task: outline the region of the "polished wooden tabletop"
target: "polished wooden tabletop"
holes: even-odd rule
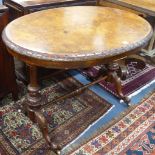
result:
[[[150,25],[147,21],[140,17],[132,13],[125,11],[116,9],[100,7],[92,6],[78,6],[74,7],[68,7],[46,10],[33,13],[17,19],[10,23],[5,29],[3,33],[3,39],[7,46],[10,50],[13,55],[20,57],[21,55],[26,56],[40,60],[44,60],[53,62],[80,61],[86,61],[111,57],[133,50],[145,44],[150,38],[152,34],[152,29]]]
[[[106,1],[121,5],[126,7],[131,8],[138,11],[148,14],[152,16],[155,16],[155,0],[106,0]],[[104,2],[104,0],[103,0],[103,4]]]

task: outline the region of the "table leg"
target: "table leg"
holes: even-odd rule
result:
[[[55,152],[55,153],[59,155],[60,154],[60,150],[61,150],[59,146],[51,141],[49,134],[47,123],[48,125],[48,123],[46,119],[43,114],[39,111],[36,111],[35,114],[36,120],[42,133],[44,138],[45,138],[47,145],[48,143],[49,149],[50,149]]]
[[[41,130],[42,134],[50,148],[56,152],[57,154],[61,154],[60,153],[59,149],[60,150],[59,146],[58,146],[51,141],[49,135],[48,127],[46,119],[42,113],[40,111],[41,107],[41,103],[42,99],[40,92],[39,93],[40,88],[38,83],[37,74],[37,68],[38,67],[29,65],[29,71],[30,81],[28,86],[28,90],[27,101],[28,99],[27,108],[28,116],[33,122],[38,123],[39,127]]]
[[[37,67],[35,66],[29,66],[29,71],[30,81],[28,86],[28,90],[27,101],[28,99],[27,106],[27,110],[29,118],[34,122],[36,122],[35,117],[35,111],[39,110],[41,107],[41,95],[39,91],[40,88],[38,83],[37,76]]]
[[[94,81],[89,84],[90,85],[95,84],[100,82],[101,81],[97,78],[102,77],[106,78],[102,80],[106,80],[104,81],[112,83],[115,85],[115,88],[119,98],[123,100],[127,105],[129,105],[130,100],[127,96],[123,95],[121,83],[121,80],[125,80],[128,73],[127,67],[126,66],[125,61],[123,58],[121,61],[120,59],[117,63],[115,62],[111,63],[102,65],[100,69],[96,75],[94,76],[92,76],[90,75],[89,79]]]
[[[124,101],[125,101],[126,104],[129,105],[130,99],[126,96],[124,96],[122,92],[121,79],[118,75],[117,72],[119,69],[119,64],[115,62],[114,62],[110,64],[108,64],[106,65],[107,71],[107,76],[108,74],[107,81],[114,83],[115,87],[116,87],[116,91],[119,97]]]

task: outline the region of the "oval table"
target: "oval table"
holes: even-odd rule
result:
[[[134,14],[124,11],[116,9],[93,6],[76,6],[74,7],[65,7],[36,12],[22,17],[15,20],[9,24],[7,26],[3,32],[3,40],[6,45],[8,50],[12,55],[25,62],[30,68],[30,83],[28,87],[28,98],[27,110],[30,118],[34,121],[36,116],[41,118],[40,120],[43,131],[45,133],[45,128],[41,115],[38,116],[37,110],[41,107],[41,96],[39,92],[39,86],[37,80],[37,72],[36,70],[37,66],[60,69],[71,69],[84,68],[102,64],[109,64],[110,71],[108,73],[109,75],[115,70],[116,66],[115,60],[118,60],[136,52],[147,44],[152,35],[152,29],[149,23],[142,18]]]

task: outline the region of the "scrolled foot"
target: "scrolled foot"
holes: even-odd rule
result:
[[[43,137],[44,137],[49,148],[50,149],[54,152],[59,155],[60,154],[60,150],[61,150],[60,146],[51,141],[49,134],[47,122],[45,116],[39,111],[35,111],[35,114],[36,120],[43,135]]]
[[[120,78],[115,71],[113,72],[109,72],[108,77],[108,78],[112,83],[113,81],[113,83],[115,86],[118,97],[124,101],[127,105],[129,105],[130,99],[126,96],[123,94],[122,90],[121,79]]]
[[[122,99],[126,104],[128,106],[132,105],[131,104],[130,102],[132,100],[127,96],[123,96]]]
[[[53,150],[56,154],[60,155],[61,151],[61,150],[60,146],[52,142],[50,146],[51,150]]]

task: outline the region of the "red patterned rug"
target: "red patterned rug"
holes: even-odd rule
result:
[[[139,90],[144,86],[145,86],[152,81],[155,80],[155,67],[151,65],[147,64],[146,63],[146,67],[144,69],[136,68],[136,65],[137,63],[133,61],[134,62],[127,63],[127,67],[129,74],[127,76],[126,80],[122,80],[122,90],[123,94],[128,96],[135,92],[135,91]],[[94,66],[94,67],[87,69],[82,70],[82,74],[83,74],[89,78],[91,79],[97,75],[101,67],[102,66]],[[114,85],[112,83],[108,83],[105,81],[103,81],[99,83],[99,85],[114,95],[118,97],[118,96],[115,89]]]
[[[117,120],[113,121],[111,125],[107,129],[103,128],[95,135],[92,136],[92,138],[75,151],[70,154],[73,155],[155,155],[155,91],[152,95],[145,99],[138,105],[135,107],[133,107],[124,114]]]
[[[53,104],[47,108],[43,110],[43,112],[47,119],[49,123],[50,135],[53,141],[57,144],[63,147],[77,137],[81,133],[91,124],[99,118],[108,111],[111,107],[111,105],[91,91],[87,89],[79,95],[75,96],[59,102],[57,104]],[[47,147],[45,141],[42,137],[42,135],[39,130],[37,126],[32,123],[22,112],[19,112],[18,108],[19,108],[26,103],[25,97],[16,103],[12,103],[6,106],[0,107],[0,155],[46,155],[51,152]],[[50,82],[51,86],[45,89],[43,89],[41,93],[43,94],[45,102],[49,102],[54,98],[62,95],[83,85],[77,81],[73,78],[66,75],[60,75],[54,79]],[[46,80],[46,84],[50,84]]]

